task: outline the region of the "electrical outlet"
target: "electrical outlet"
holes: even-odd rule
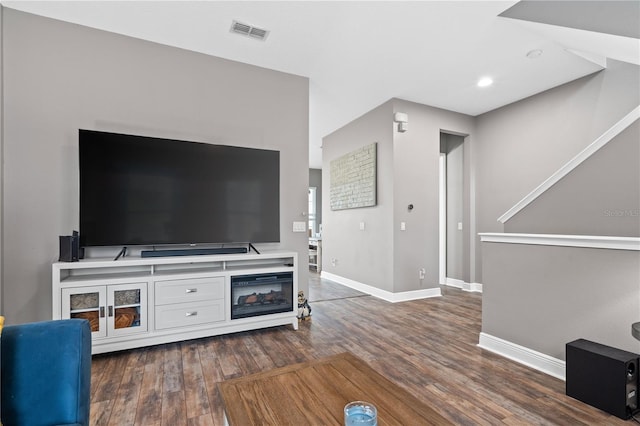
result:
[[[420,270],[419,268],[419,279],[425,279],[426,273],[426,272],[425,268],[421,268]]]
[[[331,260],[331,265],[335,267],[337,264],[337,259],[333,258]]]

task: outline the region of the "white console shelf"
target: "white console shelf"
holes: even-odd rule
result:
[[[88,259],[77,262],[60,262],[52,264],[52,305],[53,319],[74,318],[87,318],[92,326],[92,353],[94,354],[276,326],[291,324],[294,329],[298,330],[297,309],[298,275],[297,270],[297,252],[273,251],[259,253],[139,258],[127,257],[119,259]],[[292,273],[292,293],[287,295],[291,302],[291,309],[287,304],[286,311],[232,319],[232,307],[239,302],[232,297],[232,278],[246,275],[283,274]]]

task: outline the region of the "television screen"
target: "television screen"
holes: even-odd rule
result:
[[[279,242],[279,151],[228,146],[93,131],[80,129],[79,134],[80,246],[119,246],[181,244]]]

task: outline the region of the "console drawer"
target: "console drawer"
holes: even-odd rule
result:
[[[224,299],[224,277],[209,277],[205,278],[200,278],[162,281],[156,281],[155,286],[155,305],[160,305],[220,299]]]
[[[224,299],[197,302],[155,306],[155,329],[165,329],[177,327],[190,326],[221,321],[225,320],[224,309]]]

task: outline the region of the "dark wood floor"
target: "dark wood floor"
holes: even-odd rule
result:
[[[223,425],[223,408],[217,384],[224,380],[348,351],[363,359],[393,381],[404,387],[456,424],[475,425],[524,425],[626,425],[630,424],[566,396],[564,382],[483,350],[477,347],[481,316],[481,295],[443,287],[443,297],[392,304],[324,280],[312,273],[309,298],[312,308],[312,320],[301,322],[298,332],[287,326],[94,356],[92,366],[91,425]]]

